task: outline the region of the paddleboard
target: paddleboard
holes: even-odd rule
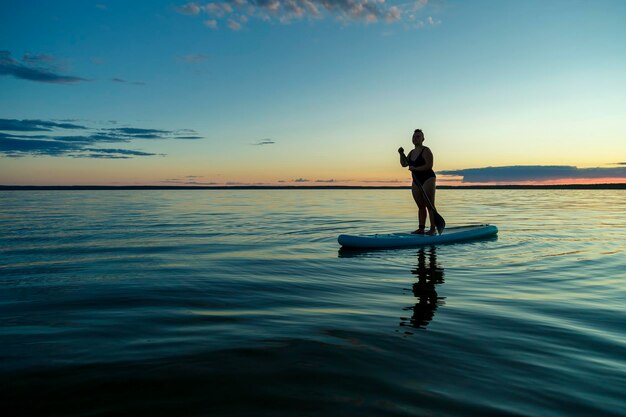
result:
[[[498,230],[496,225],[484,224],[482,225],[472,225],[452,227],[446,228],[441,235],[419,235],[408,232],[368,235],[354,235],[342,234],[338,236],[338,243],[344,247],[353,248],[394,248],[453,243],[479,239],[491,236],[496,235]]]

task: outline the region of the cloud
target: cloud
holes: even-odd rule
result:
[[[176,10],[178,13],[186,15],[196,15],[200,13],[201,9],[201,7],[195,3],[191,2],[193,3],[188,3],[184,5],[180,6],[177,7]]]
[[[197,53],[193,54],[188,54],[177,57],[182,61],[192,64],[200,63],[205,61],[209,59],[208,55],[201,53]]]
[[[493,182],[508,183],[515,182],[572,179],[618,178],[626,178],[626,167],[600,168],[578,168],[574,166],[514,166],[488,167],[438,171],[439,174],[447,175],[462,176],[464,182],[478,183]]]
[[[217,20],[213,19],[208,19],[203,22],[204,25],[210,28],[215,30],[218,28],[218,24]]]
[[[36,156],[65,156],[79,158],[98,158],[125,159],[142,156],[165,156],[160,154],[136,150],[104,147],[96,147],[99,145],[117,143],[128,143],[138,140],[192,140],[203,139],[196,132],[190,129],[170,130],[138,128],[131,127],[101,128],[88,127],[71,123],[61,123],[53,121],[29,119],[20,120],[16,119],[0,119],[0,156],[9,157]],[[79,134],[68,135],[66,130],[70,130]]]
[[[436,20],[431,16],[429,16],[426,20],[426,24],[430,26],[436,26],[441,24],[441,22],[440,20]]]
[[[111,81],[117,83],[125,83],[135,85],[145,85],[145,82],[136,81],[132,82],[124,79],[118,78],[112,78]]]
[[[162,154],[158,154],[139,151],[134,150],[118,149],[112,149],[90,148],[86,148],[85,151],[108,155],[114,154],[115,155],[119,155],[142,156],[149,156],[158,155],[165,156]]]
[[[191,140],[202,139],[202,137],[197,135],[196,132],[190,129],[185,129],[174,131],[155,129],[133,128],[107,128],[100,131],[106,134],[102,136],[110,135],[121,140],[150,139],[180,139]]]
[[[233,20],[229,20],[227,26],[232,30],[237,31],[241,29],[242,27],[240,23],[236,22]]]
[[[400,20],[401,16],[401,12],[399,8],[395,6],[391,6],[393,7],[390,7],[385,16],[385,21],[389,23],[391,23]]]
[[[159,181],[161,183],[167,184],[190,185],[198,185],[209,186],[220,185],[224,183],[222,183],[211,181],[200,181],[198,180],[205,177],[199,176],[186,176],[183,178],[171,178]]]
[[[55,65],[56,61],[52,54],[35,54],[25,53],[22,59],[23,62],[32,65],[40,65],[44,64],[49,65]]]
[[[43,156],[61,156],[80,149],[77,145],[69,143],[35,139],[26,140],[9,137],[0,134],[0,155],[11,157],[16,157],[28,155]]]
[[[254,19],[266,22],[276,21],[284,24],[288,24],[295,20],[332,18],[344,24],[354,22],[373,23],[383,21],[389,24],[402,21],[413,21],[412,27],[418,27],[415,23],[416,15],[428,6],[428,0],[410,1],[393,5],[388,4],[383,0],[224,0],[205,3],[195,2],[190,2],[177,7],[176,12],[185,15],[208,15],[209,19],[204,19],[204,24],[212,29],[217,29],[219,22],[224,21],[231,30],[240,30],[249,19]],[[421,26],[437,24],[441,23],[428,16],[427,22],[421,21]]]
[[[21,62],[13,58],[9,51],[0,51],[0,75],[8,75],[16,78],[33,81],[57,84],[74,84],[90,80],[81,77],[59,74],[56,61],[51,55],[44,54],[36,55],[25,54]]]
[[[12,76],[19,79],[46,83],[59,84],[74,84],[91,80],[85,78],[63,74],[65,65],[51,54],[35,54],[27,53],[23,55],[21,61],[12,57],[9,51],[2,50],[0,53],[0,75]],[[140,81],[130,81],[117,77],[110,80],[113,82],[134,85],[144,85],[147,83]],[[97,65],[105,64],[105,60],[99,57],[92,57],[91,62]]]
[[[105,130],[115,135],[121,137],[125,137],[135,139],[159,139],[171,132],[164,130],[152,129],[134,128],[111,128]]]
[[[294,179],[293,182],[300,183],[306,182],[310,182],[310,180],[308,179],[300,178],[296,178],[298,179]]]
[[[31,120],[27,119],[23,120],[11,119],[0,119],[0,131],[50,131],[54,128],[65,129],[86,129],[86,127],[69,123],[59,123],[51,121],[37,120]]]
[[[268,145],[275,144],[275,141],[274,141],[270,139],[264,139],[258,142],[253,144],[254,145],[258,146],[261,145]]]
[[[191,181],[187,181],[182,184],[189,185],[218,185],[221,183],[213,182],[207,182]]]
[[[368,183],[377,183],[396,184],[406,184],[407,180],[405,179],[401,180],[396,179],[392,180],[362,180],[359,182]],[[344,182],[347,181],[352,181],[350,180],[344,180]]]

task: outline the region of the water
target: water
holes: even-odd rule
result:
[[[499,237],[478,242],[422,248],[360,252],[338,251],[337,234],[413,230],[415,213],[409,190],[354,190],[152,191],[40,191],[0,192],[0,400],[10,415],[89,416],[120,415],[147,416],[433,416],[616,416],[625,414],[626,370],[626,191],[570,190],[439,190],[437,203],[448,224],[493,223],[500,227]]]

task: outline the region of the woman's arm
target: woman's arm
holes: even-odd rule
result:
[[[400,155],[400,163],[402,167],[405,167],[409,165],[409,162],[406,155],[404,154],[404,150],[402,147],[398,149],[398,151]],[[410,152],[409,153],[410,155]]]
[[[409,167],[410,170],[415,171],[425,171],[431,169],[432,169],[433,165],[434,159],[433,155],[429,148],[425,147],[423,152],[422,153],[425,163],[419,166],[411,167]]]

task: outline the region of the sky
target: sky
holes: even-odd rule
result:
[[[38,2],[2,0],[0,10],[0,185],[408,185],[411,174],[400,166],[397,148],[412,149],[411,132],[420,127],[434,156],[438,184],[541,184],[626,182],[626,2],[621,0],[576,1],[332,0],[123,1],[87,0]]]

